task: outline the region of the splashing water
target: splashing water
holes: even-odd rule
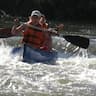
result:
[[[69,43],[60,38],[56,38],[55,37],[54,45],[56,49],[57,51],[58,49],[58,54],[59,56],[57,60],[57,64],[55,65],[49,65],[41,63],[29,64],[21,62],[19,58],[21,57],[17,55],[13,57],[10,53],[11,49],[12,51],[12,46],[9,46],[8,43],[11,40],[1,40],[0,53],[0,96],[95,96],[96,92],[96,57],[95,55],[91,57],[89,53],[91,52],[91,51],[90,47],[88,50],[83,49],[79,49],[79,48],[75,46],[76,47],[73,46]],[[92,43],[90,46],[92,47]],[[57,42],[58,40],[59,39],[59,42]],[[93,48],[95,51],[94,47]]]

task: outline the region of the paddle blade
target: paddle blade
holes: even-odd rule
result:
[[[65,39],[66,40],[74,45],[75,45],[82,48],[87,49],[89,45],[89,39],[85,37],[77,36],[63,36]]]
[[[11,28],[0,28],[0,38],[7,38],[13,36],[11,32]]]

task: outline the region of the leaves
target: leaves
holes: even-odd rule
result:
[[[22,16],[26,16],[30,15],[31,11],[35,9],[38,9],[39,10],[47,16],[47,18],[56,20],[76,20],[83,19],[83,20],[87,19],[87,20],[91,19],[95,19],[96,15],[96,11],[95,13],[96,7],[96,1],[94,0],[28,0],[30,1],[24,0],[10,0],[10,3],[9,0],[1,0],[0,5],[0,9],[4,9],[3,10],[8,12],[10,14]]]

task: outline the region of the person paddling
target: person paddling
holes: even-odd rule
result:
[[[49,24],[46,22],[46,18],[44,14],[42,14],[42,15],[39,22],[43,29],[47,29],[48,30],[48,32],[45,32],[45,37],[46,37],[46,40],[45,40],[44,45],[45,47],[43,47],[45,50],[52,50],[52,37],[53,35],[56,35],[54,32],[56,30],[57,31],[57,34],[60,34],[58,32],[61,31],[64,28],[64,24],[59,24],[59,25],[56,25],[56,27],[55,28],[49,28]],[[51,32],[51,31],[53,31]],[[53,32],[53,33],[52,33]]]
[[[15,34],[22,33],[23,37],[23,38],[22,42],[31,46],[35,48],[39,48],[43,46],[42,45],[44,41],[44,33],[43,32],[39,32],[39,31],[28,27],[27,24],[33,25],[38,27],[41,28],[41,24],[40,26],[39,22],[41,15],[41,13],[37,10],[33,11],[32,12],[32,13],[30,17],[29,16],[29,21],[23,24],[22,24],[19,26],[13,29],[12,30],[12,34]]]
[[[33,11],[32,12],[30,18],[29,16],[29,21],[25,23],[20,25],[21,26],[16,27],[15,26],[13,30],[12,28],[12,34],[24,33],[21,35],[23,35],[23,39],[22,41],[24,45],[24,49],[23,56],[24,61],[30,61],[30,59],[34,59],[34,61],[40,62],[51,61],[53,57],[56,57],[56,53],[54,56],[54,53],[51,52],[53,51],[46,48],[49,47],[46,43],[46,45],[44,44],[47,39],[46,37],[48,37],[44,34],[46,33],[39,30],[37,29],[42,29],[44,32],[44,27],[42,27],[42,25],[40,23],[41,14],[40,11],[36,10],[35,10]],[[33,28],[29,26],[31,26],[36,26]],[[32,48],[33,50],[31,50]],[[34,50],[34,52],[32,51]],[[29,55],[30,53],[30,57]]]
[[[51,33],[49,32],[44,32],[46,39],[44,42],[44,44],[43,49],[51,51],[49,50],[52,50],[52,42]],[[48,29],[49,27],[48,22],[47,24],[45,15],[42,14],[42,15],[39,22],[43,29]]]

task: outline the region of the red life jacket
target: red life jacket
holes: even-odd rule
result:
[[[25,32],[23,34],[23,42],[30,45],[35,48],[39,48],[40,49],[42,47],[45,40],[44,32],[41,32],[37,30],[31,28],[27,28]],[[40,28],[40,25],[39,26]]]
[[[45,32],[44,35],[45,35],[45,39],[43,44],[43,48],[41,48],[48,51],[52,50],[52,42],[51,33],[47,32]],[[42,24],[41,23],[41,27],[47,29],[48,29],[48,24],[46,23]]]

